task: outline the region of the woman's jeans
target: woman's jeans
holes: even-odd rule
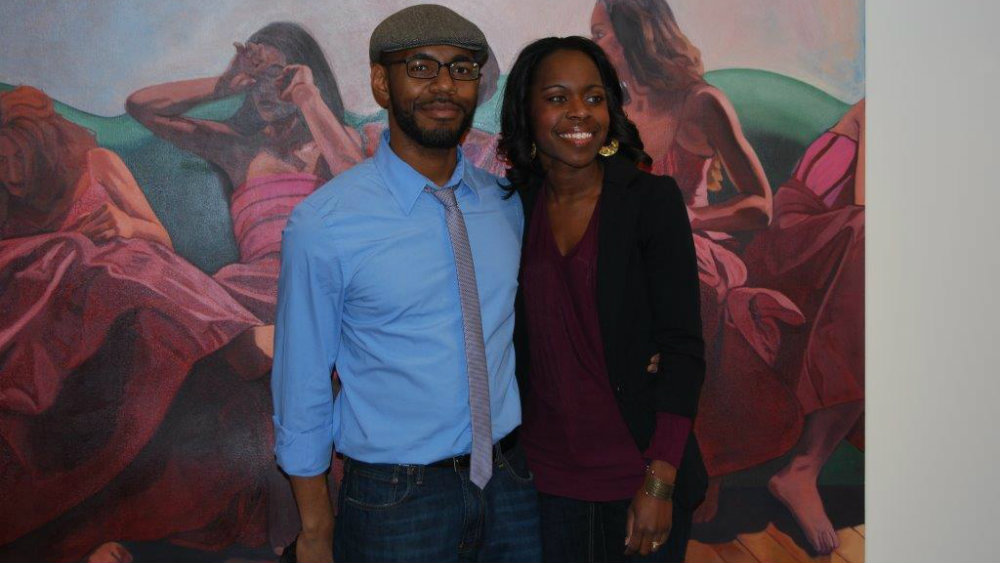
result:
[[[543,560],[547,563],[672,562],[683,562],[690,534],[693,512],[680,508],[674,502],[672,527],[667,542],[656,551],[644,557],[637,554],[630,556],[624,555],[627,517],[627,510],[631,503],[631,499],[603,502],[592,502],[545,494],[539,494],[543,550]]]

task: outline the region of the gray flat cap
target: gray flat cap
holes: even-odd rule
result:
[[[476,61],[483,65],[488,55],[488,44],[485,36],[479,27],[450,9],[443,6],[431,4],[422,4],[405,8],[387,17],[373,31],[370,40],[369,52],[370,62],[375,63],[379,61],[383,53],[405,50],[417,47],[433,45],[449,45],[471,50],[476,53]]]

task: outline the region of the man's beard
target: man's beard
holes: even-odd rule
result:
[[[462,137],[472,124],[474,112],[469,112],[461,108],[465,116],[457,129],[423,129],[417,124],[414,111],[408,111],[398,104],[396,100],[391,98],[391,102],[396,123],[405,134],[422,146],[435,149],[448,149],[456,147],[460,142]],[[450,100],[435,99],[424,103],[430,103]],[[414,102],[414,110],[417,104]]]

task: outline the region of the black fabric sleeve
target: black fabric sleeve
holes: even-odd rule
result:
[[[670,177],[647,176],[644,180],[644,198],[639,217],[639,229],[652,317],[652,340],[661,356],[659,371],[656,377],[654,404],[656,410],[694,418],[705,376],[705,347],[702,334],[698,270],[693,238],[685,204],[676,182]]]

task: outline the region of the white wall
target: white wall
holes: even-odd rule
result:
[[[867,293],[866,538],[869,562],[997,562],[996,529],[1000,521],[1000,439],[997,432],[1000,404],[1000,294],[1000,238],[997,131],[1000,121],[996,93],[1000,87],[1000,60],[997,56],[997,23],[1000,19],[1000,4],[983,0],[962,0],[954,2],[870,0],[868,7],[868,66]]]

